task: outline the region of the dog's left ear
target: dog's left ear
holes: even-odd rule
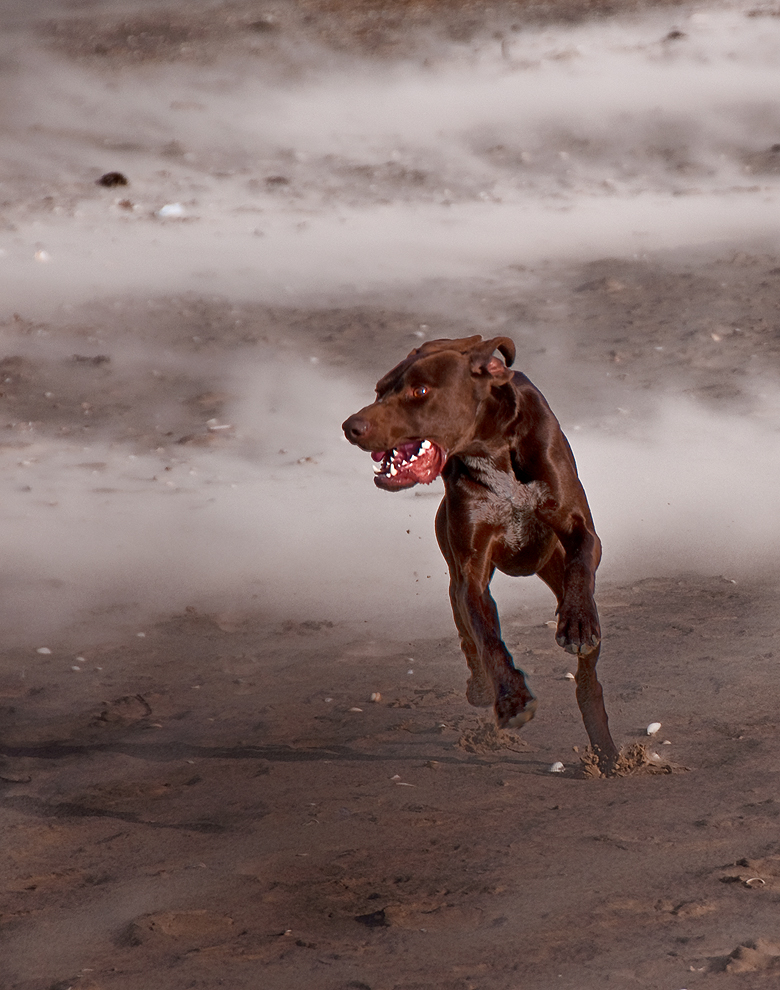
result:
[[[497,337],[481,342],[471,353],[471,366],[472,374],[479,375],[490,375],[494,383],[503,385],[511,381],[513,374],[510,367],[515,358],[516,351],[514,342],[509,337]],[[504,357],[506,364],[502,363],[493,353],[497,350]]]

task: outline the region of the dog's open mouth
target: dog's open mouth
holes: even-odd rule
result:
[[[422,440],[402,444],[392,450],[372,452],[371,456],[374,461],[375,484],[379,487],[388,490],[398,490],[411,487],[419,483],[429,484],[440,474],[446,461],[446,452],[432,441]]]

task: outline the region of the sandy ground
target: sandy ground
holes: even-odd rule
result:
[[[442,4],[72,2],[7,3],[0,55],[0,336],[0,540],[2,544],[0,986],[9,990],[163,990],[205,987],[335,990],[665,990],[776,987],[780,972],[780,904],[777,563],[780,402],[780,106],[777,95],[780,19],[774,5]],[[547,395],[572,442],[605,548],[598,595],[605,636],[600,669],[618,744],[644,743],[657,771],[608,780],[589,778],[567,656],[553,643],[551,597],[538,581],[496,581],[506,640],[541,701],[537,718],[519,733],[500,733],[464,700],[466,672],[448,612],[445,569],[431,532],[439,486],[389,497],[373,488],[370,461],[340,438],[340,421],[370,399],[374,381],[422,338],[505,333],[518,342],[518,364]],[[127,186],[96,184],[110,170],[125,174]]]

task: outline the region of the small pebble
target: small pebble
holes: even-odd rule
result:
[[[655,735],[660,729],[662,725],[660,722],[651,722],[646,729],[646,734],[649,736]]]
[[[135,635],[139,638],[145,638],[146,635],[145,632],[139,632]]]
[[[114,171],[103,174],[95,183],[110,188],[118,186],[125,186],[129,184],[126,176],[120,172]]]
[[[363,710],[362,708],[356,707],[352,707],[348,710],[351,712],[362,712]]]
[[[571,672],[567,672],[564,676],[565,679],[570,680],[575,680],[575,675]]]
[[[52,653],[51,649],[50,649],[46,647],[41,647],[36,650],[37,653],[43,655],[49,655]]]
[[[371,703],[372,702],[376,703],[380,702],[382,698],[381,693],[377,692],[372,692],[369,699]]]
[[[564,771],[565,767],[563,763],[559,761],[557,761],[551,765],[550,770],[551,773],[560,773]]]

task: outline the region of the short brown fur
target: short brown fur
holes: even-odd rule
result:
[[[596,674],[601,634],[593,587],[602,551],[571,449],[544,397],[523,373],[510,371],[516,348],[508,337],[430,341],[417,348],[377,383],[377,400],[347,419],[343,425],[348,440],[366,451],[384,451],[427,439],[441,448],[445,494],[436,517],[436,535],[450,572],[450,600],[463,651],[471,672],[467,688],[467,701],[476,706],[493,706],[499,727],[519,727],[535,715],[536,700],[501,638],[498,611],[488,588],[495,569],[513,576],[537,574],[552,590],[558,602],[557,643],[578,658],[576,697],[601,772],[613,772],[618,754],[609,730],[602,689]],[[494,355],[498,350],[506,364]]]

